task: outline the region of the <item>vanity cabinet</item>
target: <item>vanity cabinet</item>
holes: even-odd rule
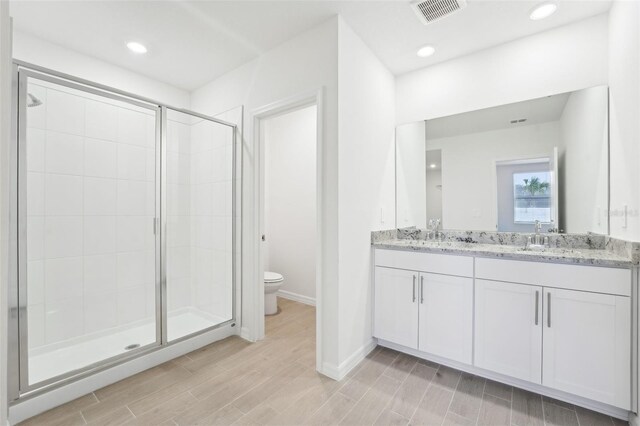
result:
[[[542,287],[477,279],[475,285],[475,366],[537,384],[542,383],[542,303],[543,291]]]
[[[379,338],[414,349],[418,348],[418,315],[417,292],[417,281],[419,273],[412,271],[382,267],[376,267],[375,274],[374,335]]]
[[[561,289],[545,288],[544,293],[543,360],[543,374],[542,385],[623,408],[629,408],[630,390],[630,341],[631,331],[630,327],[631,307],[629,297]]]
[[[376,258],[374,296],[374,337],[393,343],[441,357],[469,364],[472,362],[473,322],[473,259],[465,257],[419,253],[408,253],[397,251],[376,250]],[[465,273],[470,276],[451,275]]]
[[[473,309],[473,278],[426,273],[420,273],[419,302],[419,325],[418,350],[468,364],[472,363],[473,321],[472,315]]]
[[[495,379],[508,378],[507,382],[539,392],[548,389],[555,398],[558,391],[626,410],[631,409],[631,292],[632,278],[631,269],[572,265],[377,249],[375,255],[374,310],[374,337],[407,350],[445,364],[451,360],[454,367],[466,366],[469,371]]]

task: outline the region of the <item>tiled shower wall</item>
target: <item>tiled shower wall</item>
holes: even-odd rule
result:
[[[155,239],[152,220],[155,214],[155,118],[152,111],[105,100],[44,83],[40,85],[32,81],[27,90],[43,101],[42,105],[27,109],[27,177],[28,321],[30,350],[116,327],[155,318]]]
[[[188,308],[207,314],[218,320],[230,319],[232,307],[232,175],[233,136],[232,129],[223,125],[178,114],[170,113],[167,128],[167,228],[168,232],[167,271],[168,305],[169,314]]]

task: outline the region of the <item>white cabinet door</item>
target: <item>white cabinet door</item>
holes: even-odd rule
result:
[[[460,362],[472,364],[472,345],[473,279],[469,278],[426,273],[420,273],[419,326],[419,350]]]
[[[476,280],[475,293],[475,366],[534,383],[540,384],[542,377],[542,302],[542,287],[483,280]]]
[[[626,297],[577,291],[545,288],[544,295],[543,366],[543,385],[625,409],[630,409],[630,298]]]
[[[418,324],[417,283],[419,273],[411,271],[381,267],[375,267],[374,318],[374,337],[416,349],[418,345]]]

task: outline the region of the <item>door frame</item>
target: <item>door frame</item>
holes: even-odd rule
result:
[[[261,236],[264,232],[264,176],[265,170],[264,159],[265,145],[262,122],[273,117],[314,105],[316,106],[316,244],[315,248],[316,268],[315,293],[316,311],[316,369],[320,372],[322,365],[322,251],[324,246],[323,229],[323,165],[324,152],[323,127],[323,95],[324,89],[322,87],[316,90],[304,92],[263,106],[252,111],[254,155],[254,203],[256,210],[254,217],[254,228],[257,232],[253,249],[255,282],[250,286],[255,295],[252,310],[254,319],[253,326],[252,340],[264,340],[265,332],[264,303],[264,263],[262,257],[262,243]]]

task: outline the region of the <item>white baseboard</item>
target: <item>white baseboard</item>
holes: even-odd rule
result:
[[[290,300],[294,301],[313,306],[317,305],[316,304],[315,298],[310,297],[284,290],[278,290],[277,296]]]
[[[340,381],[355,367],[377,346],[377,342],[373,339],[372,339],[356,351],[338,366],[327,362],[323,363],[322,369],[321,373],[335,380]]]

